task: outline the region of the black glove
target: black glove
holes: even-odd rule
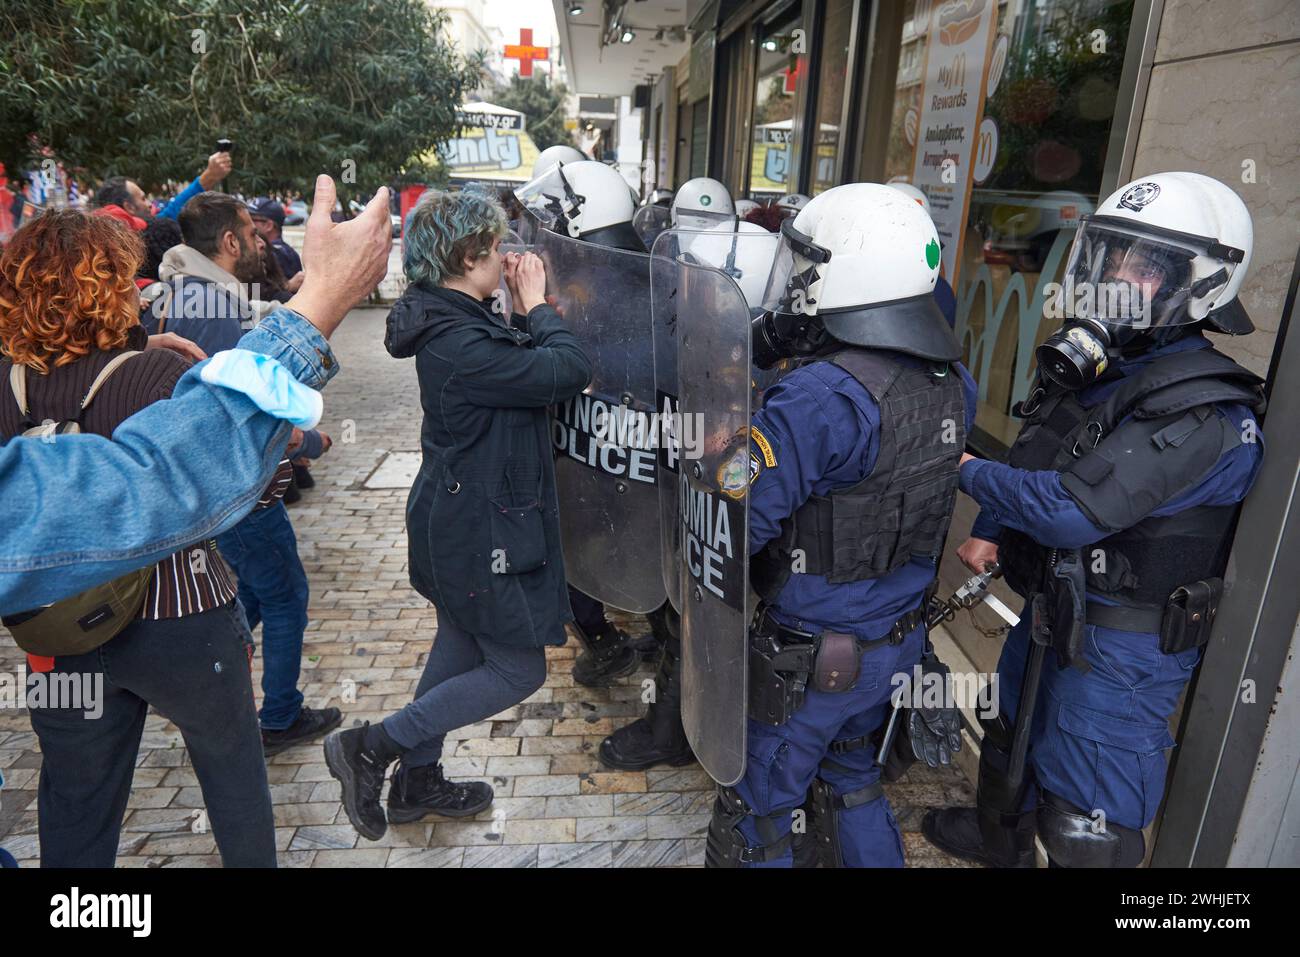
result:
[[[910,707],[907,711],[909,736],[915,756],[932,768],[950,765],[954,754],[961,749],[961,716],[955,704],[947,704],[949,668],[931,653],[921,660],[923,681],[919,697],[920,702],[927,699],[926,693],[932,682],[942,682],[944,704],[939,707]]]

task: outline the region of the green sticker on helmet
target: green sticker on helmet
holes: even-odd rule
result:
[[[928,266],[932,269],[936,268],[940,261],[940,246],[933,238],[927,245],[925,249],[925,255]]]
[[[702,206],[707,206],[711,205],[711,197],[707,194],[703,194],[700,198],[700,202]]]

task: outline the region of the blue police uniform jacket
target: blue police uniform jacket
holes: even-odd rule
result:
[[[751,480],[749,550],[751,556],[780,534],[780,523],[813,496],[854,485],[873,473],[879,449],[881,409],[869,392],[843,368],[830,362],[821,361],[803,365],[786,375],[764,393],[762,408],[751,418],[751,453],[758,470]],[[918,607],[936,572],[935,562],[917,559],[880,578],[832,585],[824,575],[793,573],[769,608],[774,617],[786,625],[815,633],[831,628],[871,641],[886,633],[897,618]],[[954,362],[949,373],[961,376],[966,400],[966,420],[968,432],[975,414],[976,385],[965,368]],[[921,365],[923,360],[894,353],[899,361]]]

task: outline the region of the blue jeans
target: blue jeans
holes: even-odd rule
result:
[[[253,511],[235,527],[217,538],[219,549],[238,577],[238,592],[250,632],[262,623],[263,701],[259,716],[263,730],[285,730],[296,721],[304,701],[298,686],[309,595],[307,577],[297,552],[295,535],[284,504],[279,501],[270,507]]]

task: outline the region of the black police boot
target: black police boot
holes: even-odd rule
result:
[[[324,751],[327,766],[332,776],[340,781],[342,803],[350,822],[360,835],[372,841],[380,840],[386,831],[387,824],[380,798],[387,767],[401,756],[402,750],[379,725],[371,726],[368,722],[361,727],[336,732],[325,738]]]
[[[649,704],[646,716],[618,730],[603,740],[599,749],[600,760],[607,766],[622,770],[642,770],[660,764],[683,766],[695,760],[682,724],[681,714],[679,661],[680,655],[680,640],[671,639],[664,647],[655,681],[655,699]]]
[[[1035,815],[1031,812],[1021,815],[1015,827],[1004,826],[985,820],[982,828],[980,810],[973,807],[930,809],[922,820],[922,832],[930,843],[949,854],[962,859],[997,868],[1032,868],[1036,866],[1034,843],[1035,827]]]
[[[657,661],[665,645],[671,640],[680,635],[680,618],[678,614],[666,600],[663,605],[646,615],[651,634],[633,639],[633,644],[639,651],[644,661]]]
[[[490,807],[494,796],[493,789],[484,782],[451,782],[446,779],[440,763],[409,768],[400,764],[391,777],[387,806],[388,822],[396,824],[418,821],[430,814],[455,818],[472,816]]]
[[[264,755],[268,757],[332,731],[342,723],[342,715],[340,709],[332,707],[318,710],[303,706],[294,722],[290,727],[280,730],[262,730],[262,739]]]
[[[603,625],[601,630],[588,634],[576,620],[572,624],[585,648],[576,660],[572,674],[577,683],[590,687],[606,687],[616,679],[632,673],[639,665],[641,659],[638,649],[633,647],[628,634],[607,621]]]

